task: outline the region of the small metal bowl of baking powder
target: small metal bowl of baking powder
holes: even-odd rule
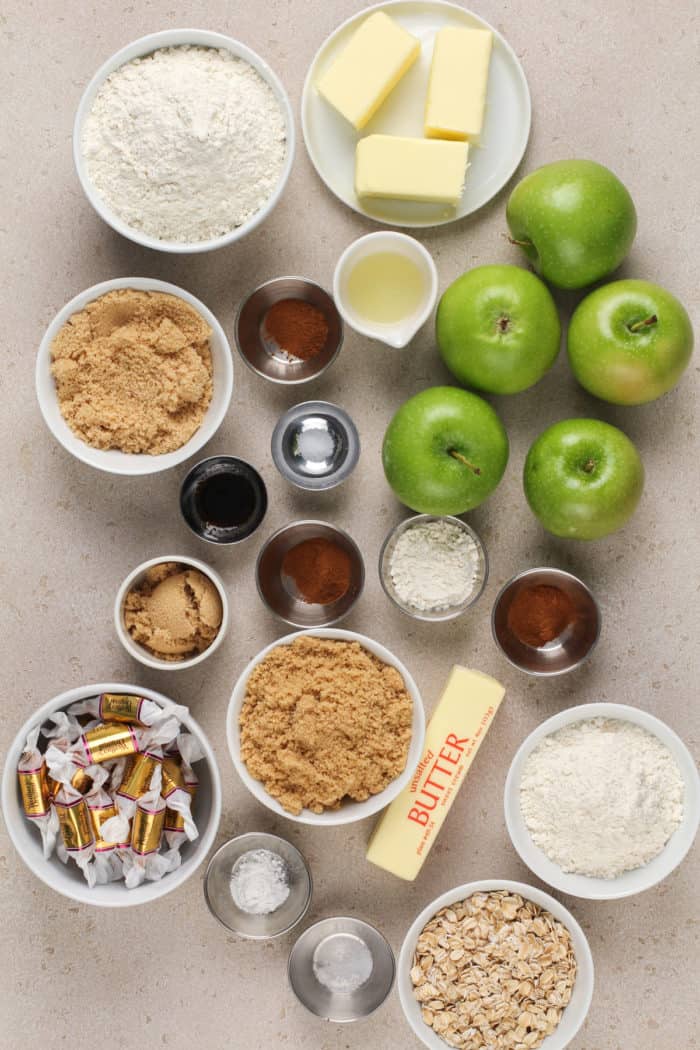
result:
[[[360,442],[357,428],[348,414],[338,406],[324,401],[309,401],[294,406],[282,415],[274,429],[271,441],[272,458],[281,475],[298,488],[314,491],[326,490],[338,485],[350,475],[357,463],[360,452]]]
[[[288,960],[288,977],[292,990],[304,1007],[319,1018],[335,1022],[346,1023],[366,1018],[382,1005],[390,993],[395,978],[395,961],[392,949],[382,934],[367,922],[351,917],[333,917],[321,920],[307,929],[294,944]]]
[[[476,602],[483,593],[488,577],[488,559],[485,547],[479,536],[468,524],[458,517],[418,514],[405,519],[392,529],[385,539],[379,554],[379,576],[382,587],[389,600],[404,613],[416,620],[427,622],[443,622],[457,618]],[[392,577],[392,559],[398,541],[403,534],[416,525],[438,521],[448,522],[457,527],[469,537],[476,547],[477,562],[472,587],[464,600],[457,604],[443,608],[423,610],[402,600],[398,592]]]
[[[331,295],[316,283],[298,276],[285,276],[268,281],[256,288],[240,306],[235,323],[235,342],[244,363],[259,376],[280,384],[300,384],[318,377],[331,365],[342,347],[344,330],[343,322]],[[325,317],[328,327],[324,346],[319,352],[304,360],[291,356],[274,342],[266,331],[265,322],[267,313],[274,304],[287,299],[301,300],[317,308]]]
[[[236,837],[223,844],[209,861],[204,880],[204,896],[211,914],[227,929],[244,938],[261,940],[280,937],[298,924],[308,911],[312,895],[312,877],[306,860],[297,848],[286,840],[274,834],[251,832]],[[243,855],[254,850],[266,850],[278,855],[285,864],[290,892],[285,901],[273,912],[266,914],[247,913],[237,906],[232,895],[231,882],[234,867]]]

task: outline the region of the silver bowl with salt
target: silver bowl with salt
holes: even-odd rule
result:
[[[360,452],[360,443],[357,428],[348,414],[340,407],[325,401],[309,401],[293,406],[280,418],[274,429],[271,442],[271,452],[274,463],[284,478],[299,488],[315,491],[325,490],[337,486],[347,478],[356,466]]]

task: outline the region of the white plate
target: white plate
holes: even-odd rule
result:
[[[494,28],[473,13],[444,0],[395,0],[362,10],[338,27],[325,41],[311,63],[302,92],[302,129],[307,151],[319,176],[339,199],[359,213],[382,223],[406,227],[427,227],[452,222],[474,212],[493,198],[512,176],[524,153],[529,135],[531,116],[530,94],[523,69],[513,50]],[[377,199],[360,202],[354,191],[355,148],[358,138],[374,132],[423,137],[423,114],[435,32],[446,25],[491,29],[494,36],[482,146],[470,148],[470,161],[463,198],[455,211],[442,205]],[[314,86],[318,77],[333,61],[366,15],[378,9],[386,11],[422,42],[421,56],[359,135],[318,93]]]
[[[410,973],[417,941],[422,929],[439,910],[452,905],[477,893],[503,890],[519,895],[546,910],[567,928],[570,934],[577,965],[577,969],[571,1000],[564,1010],[559,1024],[553,1033],[542,1042],[540,1050],[564,1050],[575,1036],[583,1023],[590,1007],[594,986],[594,966],[591,952],[584,932],[569,911],[558,901],[540,889],[518,882],[491,879],[466,884],[448,891],[430,903],[417,917],[406,934],[399,957],[397,969],[397,984],[400,1001],[405,1017],[416,1035],[431,1050],[445,1050],[447,1045],[422,1019],[420,1005],[414,997]]]
[[[256,799],[277,815],[299,823],[320,826],[336,826],[351,823],[373,815],[390,804],[409,781],[423,752],[425,736],[425,716],[421,696],[416,684],[404,664],[392,653],[381,644],[366,636],[355,632],[334,628],[314,628],[306,631],[297,631],[274,641],[261,650],[249,663],[237,680],[228,707],[226,725],[228,746],[235,768],[245,786]],[[405,768],[384,790],[362,802],[345,802],[336,810],[326,809],[320,815],[304,808],[299,815],[290,814],[265,789],[260,781],[251,776],[241,756],[239,717],[245,698],[248,678],[255,667],[276,647],[289,644],[295,639],[304,635],[321,638],[328,638],[358,643],[385,663],[396,668],[401,675],[412,701],[412,733]]]
[[[692,845],[697,832],[700,813],[700,780],[693,758],[679,737],[660,720],[642,710],[630,706],[611,703],[593,703],[570,708],[546,720],[527,737],[516,753],[507,776],[504,795],[505,819],[512,843],[523,861],[535,875],[559,891],[576,897],[594,900],[621,899],[649,889],[666,877],[679,865]],[[520,810],[519,790],[524,765],[533,749],[547,736],[570,724],[593,718],[603,718],[625,720],[639,726],[655,736],[667,747],[676,761],[685,783],[684,813],[682,821],[660,854],[642,867],[626,872],[614,879],[609,880],[565,872],[534,844]]]

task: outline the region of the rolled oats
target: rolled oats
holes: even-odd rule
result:
[[[416,1000],[421,1004],[423,1020],[448,1046],[470,1050],[535,1050],[555,1030],[571,997],[576,974],[576,962],[569,932],[558,920],[532,902],[505,891],[475,894],[466,900],[441,910],[428,922],[419,937],[410,975]]]

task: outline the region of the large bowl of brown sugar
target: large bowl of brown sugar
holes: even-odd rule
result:
[[[425,717],[421,697],[415,682],[402,662],[380,643],[353,631],[328,628],[293,633],[267,646],[248,664],[235,685],[227,713],[227,737],[233,763],[242,781],[255,798],[277,814],[302,823],[316,825],[340,825],[363,819],[385,808],[407,784],[422,754],[425,734]]]

